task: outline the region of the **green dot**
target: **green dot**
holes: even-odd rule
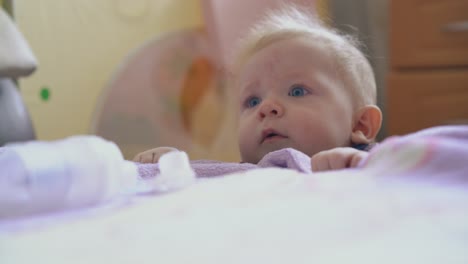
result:
[[[48,101],[50,97],[50,89],[47,87],[42,87],[40,91],[40,96],[43,101]]]

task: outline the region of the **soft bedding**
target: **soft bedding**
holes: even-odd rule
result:
[[[193,163],[192,167],[199,179],[177,191],[166,193],[156,193],[136,189],[93,207],[17,219],[0,220],[0,263],[230,263],[468,263],[468,126],[434,128],[406,136],[389,138],[375,147],[358,168],[322,173],[310,173],[309,158],[288,148],[275,153],[258,165],[223,163],[205,161]],[[160,176],[159,166],[155,164],[147,165],[137,164],[141,180],[146,181]]]

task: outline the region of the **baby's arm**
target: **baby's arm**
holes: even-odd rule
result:
[[[311,158],[312,171],[316,172],[320,171],[335,170],[347,168],[352,168],[357,167],[360,161],[367,157],[369,155],[368,152],[359,150],[349,147],[344,147],[342,148],[336,148],[329,150],[323,151],[316,154]]]
[[[159,148],[155,148],[148,150],[147,150],[136,155],[133,159],[133,161],[143,163],[156,163],[158,162],[160,157],[164,154],[173,151],[179,151],[175,148],[169,147],[157,147]]]

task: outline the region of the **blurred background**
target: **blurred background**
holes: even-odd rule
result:
[[[199,158],[238,161],[233,92],[226,84],[225,68],[237,38],[267,10],[277,8],[281,2],[292,2],[303,6],[343,31],[358,35],[367,47],[366,52],[375,70],[378,87],[378,103],[384,113],[384,125],[379,138],[411,132],[435,125],[468,123],[468,0],[298,0],[294,1],[260,0],[41,0],[0,0],[29,45],[38,63],[37,70],[29,76],[13,78],[29,115],[25,115],[25,122],[30,122],[33,131],[15,140],[39,139],[52,140],[78,134],[97,134],[117,143],[126,157],[131,158],[138,152],[157,146],[172,146],[186,150],[193,159]],[[11,126],[0,119],[0,127]]]

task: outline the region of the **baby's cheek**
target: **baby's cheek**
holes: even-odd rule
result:
[[[351,122],[343,118],[341,119],[337,119],[334,121],[328,121],[326,128],[324,130],[324,137],[331,143],[329,144],[333,144],[332,147],[344,147],[349,146],[351,137]]]
[[[314,126],[310,126],[298,131],[306,131],[301,133],[296,137],[300,139],[296,142],[295,142],[298,146],[299,150],[310,156],[312,156],[317,153],[326,150],[341,146],[337,141],[335,135],[324,127]]]
[[[256,157],[255,152],[250,146],[249,144],[239,144],[240,155],[241,157],[242,162],[254,163],[258,162],[258,158]]]
[[[238,139],[239,145],[239,147],[241,154],[247,152],[249,147],[251,144],[250,140],[252,137],[251,133],[249,133],[249,131],[245,129],[243,129],[239,131]]]

